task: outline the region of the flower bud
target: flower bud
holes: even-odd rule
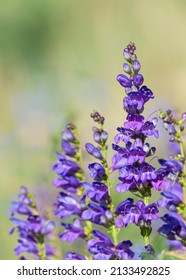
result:
[[[133,77],[133,81],[134,85],[138,87],[142,85],[144,80],[143,76],[140,74],[138,74]]]
[[[93,136],[95,143],[96,141],[99,145],[101,142],[101,137],[99,132],[97,130],[96,132],[94,132]]]
[[[124,75],[123,74],[119,74],[117,77],[117,81],[124,87],[131,87],[132,85],[132,83],[130,79]]]
[[[124,63],[123,65],[123,69],[127,74],[131,74],[131,72],[132,72],[129,64],[128,63]]]
[[[138,60],[134,60],[132,64],[133,69],[135,73],[138,73],[141,67],[141,66]]]
[[[124,57],[127,61],[131,61],[131,56],[129,52],[126,52],[124,49],[124,54],[123,52]]]
[[[102,131],[101,136],[101,141],[103,141],[105,143],[107,141],[108,137],[108,133],[106,131]]]

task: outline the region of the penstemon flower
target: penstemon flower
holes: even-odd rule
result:
[[[170,136],[170,141],[174,146],[174,154],[170,155],[168,160],[159,160],[159,161],[166,173],[166,176],[170,183],[170,188],[162,193],[163,198],[159,199],[158,203],[159,207],[164,207],[169,211],[161,218],[164,223],[159,229],[159,233],[167,238],[168,240],[169,251],[173,251],[176,257],[186,255],[186,157],[184,148],[184,137],[183,133],[184,129],[184,123],[186,119],[184,112],[179,120],[177,119],[170,110],[165,111],[167,112],[160,111],[159,116],[162,120],[165,128]],[[172,254],[169,252],[167,252],[167,254]]]
[[[56,249],[52,247],[48,241],[51,239],[53,234],[55,225],[54,222],[45,217],[40,216],[36,205],[34,201],[34,197],[28,191],[26,187],[21,187],[21,193],[19,194],[18,201],[12,201],[11,217],[11,221],[16,225],[10,230],[10,234],[13,234],[15,230],[19,233],[18,245],[15,249],[15,254],[18,255],[26,253],[30,254],[37,259],[46,259],[54,257],[56,253]],[[16,218],[14,214],[24,215],[27,219],[21,218]],[[24,255],[20,259],[25,259]]]
[[[136,46],[131,42],[124,50],[123,54],[126,61],[123,65],[124,74],[119,74],[116,79],[124,89],[123,108],[127,115],[124,125],[118,127],[112,146],[113,154],[110,164],[107,153],[108,148],[108,133],[105,129],[105,119],[99,112],[95,111],[91,114],[94,124],[93,129],[93,143],[90,141],[85,144],[85,151],[93,159],[88,165],[89,179],[83,169],[83,160],[81,147],[75,124],[68,124],[61,135],[61,152],[56,152],[57,160],[52,167],[52,171],[56,173],[56,177],[53,181],[53,186],[57,188],[59,192],[53,205],[53,211],[62,228],[58,234],[59,242],[77,243],[81,238],[81,244],[84,244],[84,253],[69,251],[62,258],[69,260],[117,260],[140,259],[152,259],[164,257],[170,255],[178,258],[180,253],[182,258],[186,257],[186,157],[183,137],[184,125],[186,118],[186,113],[182,114],[181,119],[176,119],[170,110],[159,112],[159,116],[163,121],[163,126],[170,135],[170,141],[174,146],[175,154],[166,159],[158,159],[159,167],[153,165],[151,161],[155,159],[156,147],[150,145],[150,137],[159,138],[159,132],[157,128],[158,116],[146,119],[143,114],[145,107],[154,97],[153,93],[144,83],[144,76],[140,74],[141,66],[136,54]],[[30,254],[32,258],[41,259],[59,258],[58,248],[54,248],[52,241],[54,234],[57,230],[53,221],[46,216],[40,216],[33,197],[26,188],[22,186],[18,201],[12,203],[11,220],[15,225],[10,232],[18,231],[19,236],[18,245],[15,249],[16,256],[22,254],[21,259]],[[125,228],[131,226],[133,223],[142,236],[144,249],[140,252],[135,252],[131,235],[131,240],[125,240]],[[168,251],[155,252],[151,236],[154,221],[160,225],[157,232],[168,240]],[[117,174],[118,183],[114,186],[112,174]],[[24,219],[14,218],[15,213],[27,217]],[[158,208],[163,208],[165,213],[162,217]],[[122,227],[124,236],[118,235]],[[137,248],[141,244],[134,244]]]

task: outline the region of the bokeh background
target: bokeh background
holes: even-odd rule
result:
[[[186,110],[186,14],[186,1],[182,0],[142,0],[138,1],[116,0],[89,1],[85,0],[0,0],[0,188],[0,211],[1,215],[0,226],[1,231],[0,246],[0,259],[15,259],[13,249],[16,244],[16,236],[9,236],[8,232],[12,225],[9,220],[9,210],[12,200],[16,200],[20,185],[27,185],[35,194],[41,209],[46,201],[48,207],[55,201],[56,193],[51,183],[54,176],[51,171],[51,166],[55,159],[55,151],[60,149],[60,133],[67,121],[75,122],[79,130],[82,146],[87,141],[91,141],[91,131],[92,121],[89,116],[93,109],[100,111],[106,118],[106,127],[109,133],[111,144],[117,127],[123,124],[125,117],[122,107],[123,91],[115,79],[118,73],[122,73],[123,55],[123,48],[131,41],[135,42],[137,47],[137,53],[142,65],[142,73],[145,78],[145,82],[153,91],[156,98],[146,106],[146,116],[160,108],[166,109],[171,108],[180,112]],[[160,126],[161,134],[157,153],[163,157],[168,152],[167,137]],[[154,236],[154,243],[164,244],[163,238]],[[142,242],[136,232],[133,238]]]

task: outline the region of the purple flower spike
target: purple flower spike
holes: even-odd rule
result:
[[[132,83],[130,79],[126,76],[122,74],[119,74],[117,77],[117,81],[124,87],[131,87],[132,85]]]

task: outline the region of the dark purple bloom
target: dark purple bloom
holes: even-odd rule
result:
[[[185,223],[181,220],[178,218],[181,218],[180,215],[176,217],[175,215],[175,217],[168,214],[167,214],[161,219],[166,223],[161,227],[158,229],[159,233],[164,236],[169,240],[174,240],[183,241],[181,240],[185,241],[186,237],[186,227]]]
[[[87,236],[84,233],[84,229],[81,224],[79,219],[74,219],[73,224],[68,224],[62,223],[62,226],[64,226],[66,230],[62,232],[59,236],[63,241],[69,242],[73,242],[78,238],[84,238]]]
[[[102,165],[96,162],[96,163],[89,164],[89,166],[88,167],[91,172],[90,175],[95,181],[102,181],[105,177],[106,175],[105,170]]]
[[[53,185],[58,188],[62,188],[64,190],[69,193],[76,193],[78,188],[82,186],[82,184],[76,177],[72,176],[65,176],[62,178],[55,178],[53,181]]]
[[[127,143],[130,139],[131,138],[135,135],[135,131],[134,133],[131,129],[125,129],[122,127],[118,127],[117,130],[119,131],[119,135],[118,133],[114,138],[115,143],[118,144],[120,141],[121,140],[125,143]]]
[[[162,166],[162,168],[166,171],[167,175],[170,173],[175,173],[173,174],[180,173],[183,171],[183,163],[179,162],[181,161],[171,160],[172,159],[167,160],[159,159],[158,161]]]
[[[136,223],[134,224],[138,225],[138,223],[142,221],[146,222],[150,222],[151,220],[155,220],[159,217],[157,216],[158,210],[155,203],[145,206],[144,202],[141,200],[140,200],[135,204],[133,204],[133,199],[127,199],[118,205],[116,209],[116,213],[117,215],[121,215],[122,217],[117,219],[115,223],[118,228],[122,227],[126,227],[129,223]]]
[[[177,212],[177,206],[183,205],[183,191],[181,185],[177,183],[175,183],[171,191],[166,191],[166,190],[161,193],[163,197],[164,198],[159,199],[158,204],[159,207],[165,207],[169,210],[173,212]]]
[[[140,179],[142,183],[144,183],[148,180],[152,180],[156,179],[157,176],[155,172],[155,168],[149,164],[144,162],[140,167]]]
[[[143,111],[144,100],[140,92],[130,92],[127,97],[125,97],[123,101],[124,107],[125,110],[130,114],[136,114]]]
[[[112,157],[112,165],[110,169],[112,171],[117,170],[115,169],[119,169],[123,167],[127,164],[127,155],[125,156],[121,154],[117,153]]]
[[[82,212],[85,208],[86,207],[85,200],[85,196],[81,197],[78,201],[77,199],[72,197],[73,196],[68,196],[68,195],[62,192],[61,192],[57,199],[56,203],[54,204],[55,208],[55,214],[59,219],[64,218],[68,219],[71,215],[76,215],[80,216]]]
[[[145,161],[146,153],[142,148],[138,147],[139,148],[133,149],[131,150],[130,153],[127,163],[131,165],[132,164],[136,162],[143,163],[144,159]]]
[[[106,226],[109,222],[113,220],[113,216],[110,210],[107,209],[107,208],[96,205],[96,204],[91,203],[89,204],[88,205],[89,209],[84,211],[83,212],[81,218],[83,220],[88,220],[96,224],[102,225]]]
[[[109,194],[108,193],[108,188],[104,183],[98,182],[94,182],[91,184],[85,182],[83,185],[87,191],[87,196],[93,201],[98,203],[103,206],[105,206],[107,205],[110,198]]]
[[[116,209],[116,213],[117,215],[121,215],[122,217],[117,219],[115,223],[118,228],[125,227],[130,223],[135,223],[136,225],[141,217],[142,212],[140,208],[136,205],[133,204],[133,199],[127,199],[118,205]],[[141,201],[139,202],[143,205],[141,206],[144,207],[144,205],[143,201]]]
[[[148,88],[146,87],[148,86],[142,86],[139,91],[141,94],[143,98],[144,102],[146,102],[150,99],[153,99],[154,97],[152,91]]]
[[[62,176],[71,175],[80,170],[80,168],[78,164],[77,163],[70,160],[68,160],[65,158],[61,159],[59,161],[54,164],[53,164],[52,168],[56,173],[57,174]]]
[[[132,246],[132,242],[128,240],[126,241],[121,242],[116,246],[115,250],[117,255],[119,259],[124,260],[133,259],[134,256],[134,252],[129,248]]]
[[[155,138],[156,138],[160,137],[159,136],[158,130],[155,129],[155,125],[152,123],[154,122],[148,121],[146,122],[145,122],[141,128],[141,133],[145,136],[153,136],[154,134]]]
[[[124,128],[127,129],[132,129],[134,131],[140,131],[141,128],[144,122],[144,117],[140,115],[136,114],[128,114],[127,118],[127,122],[124,123]]]
[[[96,238],[90,239],[87,243],[87,245],[89,252],[93,254],[95,256],[92,258],[102,260],[107,260],[111,259],[114,255],[112,248],[114,248],[114,246],[110,239],[105,235],[99,231],[97,230],[93,230],[93,233]]]
[[[147,222],[153,220],[157,220],[158,218],[157,213],[158,215],[158,211],[159,212],[155,203],[153,203],[149,205],[144,207],[142,211],[143,220],[145,220]]]
[[[124,87],[131,87],[132,85],[132,83],[130,79],[126,76],[122,74],[119,74],[117,77],[117,81]]]

